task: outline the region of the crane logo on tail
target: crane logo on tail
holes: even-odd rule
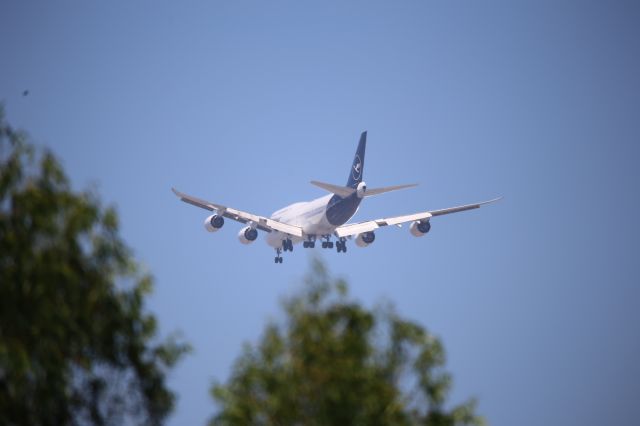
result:
[[[353,166],[352,176],[354,180],[358,180],[360,178],[361,174],[361,169],[362,163],[360,157],[356,155]]]

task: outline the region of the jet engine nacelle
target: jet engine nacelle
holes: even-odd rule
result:
[[[258,235],[258,231],[254,228],[248,226],[246,227],[241,229],[239,233],[238,232],[238,237],[239,241],[243,244],[249,244],[253,242],[257,239]]]
[[[374,232],[364,232],[366,233],[362,233],[358,234],[355,240],[356,245],[360,247],[366,247],[375,241],[375,236]]]
[[[204,222],[204,226],[207,231],[211,232],[215,232],[219,230],[224,224],[224,219],[221,215],[217,215],[215,214],[206,218]]]
[[[410,232],[413,236],[417,237],[421,237],[423,236],[430,231],[431,227],[431,225],[429,221],[415,221],[411,224],[410,228]]]
[[[363,198],[366,192],[366,187],[367,189],[366,183],[363,181],[359,182],[356,189],[356,194],[359,199]]]

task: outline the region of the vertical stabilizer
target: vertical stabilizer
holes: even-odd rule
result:
[[[361,135],[354,159],[351,168],[349,175],[348,181],[346,186],[352,188],[356,188],[358,184],[362,181],[366,147],[366,143],[367,131],[364,131]]]

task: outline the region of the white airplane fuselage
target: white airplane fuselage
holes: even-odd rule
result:
[[[326,235],[332,235],[336,228],[349,220],[356,212],[359,207],[360,199],[356,196],[343,198],[331,194],[306,202],[298,202],[285,207],[273,213],[270,218],[283,223],[299,226],[303,229],[305,236],[299,237],[284,236],[278,231],[271,232],[266,236],[265,240],[269,246],[276,248],[281,247],[283,238],[290,238],[293,243],[296,244],[306,240],[310,235],[312,239]],[[328,216],[330,209],[338,210],[342,213],[337,221],[334,217],[332,224]]]

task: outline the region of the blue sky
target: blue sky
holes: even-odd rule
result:
[[[11,123],[27,130],[38,145],[51,147],[61,159],[76,188],[97,187],[104,201],[118,207],[125,239],[156,278],[156,290],[148,306],[158,317],[164,334],[180,329],[196,350],[171,373],[170,384],[180,397],[170,425],[203,424],[216,410],[207,392],[212,380],[225,380],[244,341],[256,342],[267,320],[282,318],[279,301],[299,288],[313,252],[321,255],[335,275],[348,279],[353,297],[369,306],[389,300],[403,316],[420,322],[443,339],[454,380],[451,402],[479,397],[479,411],[494,425],[582,424],[632,424],[640,385],[640,283],[638,279],[640,108],[640,8],[637,2],[481,2],[477,1],[337,2],[21,2],[5,0],[0,5],[0,97]],[[289,203],[323,195],[309,180],[344,183],[361,130],[369,131],[365,178],[370,187],[419,182],[418,188],[366,200],[354,221],[445,207],[505,195],[504,201],[480,210],[434,219],[431,233],[426,238],[411,238],[406,228],[380,230],[374,245],[342,254],[297,248],[281,265],[273,265],[273,251],[261,241],[247,247],[237,243],[238,226],[228,222],[222,232],[208,235],[201,225],[207,213],[176,200],[170,187],[265,216]]]

